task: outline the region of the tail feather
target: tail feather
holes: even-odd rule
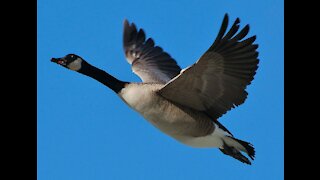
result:
[[[246,152],[251,159],[252,160],[254,160],[255,156],[255,150],[252,144],[248,142],[243,141],[239,139],[233,138],[235,140],[239,142],[246,150]]]
[[[248,158],[244,156],[241,152],[242,151],[246,153],[247,153],[251,160],[254,160],[255,155],[255,151],[253,145],[247,142],[237,139],[233,137],[227,137],[229,142],[227,144],[224,140],[223,145],[221,148],[219,148],[221,152],[234,158],[244,163],[251,165],[251,163]],[[239,147],[237,143],[238,143],[242,146]],[[230,140],[233,140],[232,144],[231,142],[230,144]],[[226,138],[225,140],[227,140]]]

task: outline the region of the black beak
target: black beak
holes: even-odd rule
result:
[[[53,62],[57,63],[60,59],[61,58],[53,58],[52,57],[51,62]]]
[[[65,60],[62,58],[53,58],[52,57],[51,62],[54,62],[60,65],[66,66],[66,60]]]

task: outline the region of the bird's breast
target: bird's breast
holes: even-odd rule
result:
[[[157,90],[161,88],[161,85],[155,84],[132,83],[131,83],[129,84],[128,84],[120,91],[119,95],[124,102],[129,106],[140,113],[149,112],[147,111],[152,111],[154,106],[155,105],[160,102],[157,102],[158,96],[156,93]]]
[[[180,128],[174,128],[178,123],[182,124],[182,121],[186,120],[185,114],[180,112],[168,101],[155,92],[164,85],[146,84],[128,84],[119,94],[126,104],[138,112],[147,120],[152,124],[163,132],[172,136],[173,134],[178,133]]]

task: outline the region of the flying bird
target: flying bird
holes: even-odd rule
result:
[[[154,126],[164,133],[184,144],[194,147],[209,147],[218,148],[221,152],[247,164],[251,164],[249,158],[254,161],[255,153],[253,145],[248,142],[235,138],[229,130],[218,121],[220,117],[233,108],[244,103],[247,97],[246,87],[251,83],[258,67],[258,45],[254,43],[256,36],[246,37],[249,31],[249,24],[239,30],[240,19],[238,17],[227,32],[229,17],[225,14],[221,27],[215,40],[206,52],[192,65],[184,69],[180,68],[176,61],[160,47],[156,45],[152,38],[147,38],[143,29],[137,29],[135,24],[124,20],[123,41],[123,47],[126,59],[135,74],[141,78],[142,82],[130,82],[122,81],[102,70],[90,64],[81,57],[75,54],[69,54],[61,58],[52,58],[51,61],[69,69],[93,78],[111,89],[130,107],[139,113]]]

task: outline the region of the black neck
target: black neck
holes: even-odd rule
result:
[[[121,81],[112,76],[106,72],[91,65],[85,61],[82,62],[82,66],[81,68],[78,72],[88,76],[96,80],[105,85],[114,91],[114,92],[119,93],[124,86],[125,86],[126,82]]]

